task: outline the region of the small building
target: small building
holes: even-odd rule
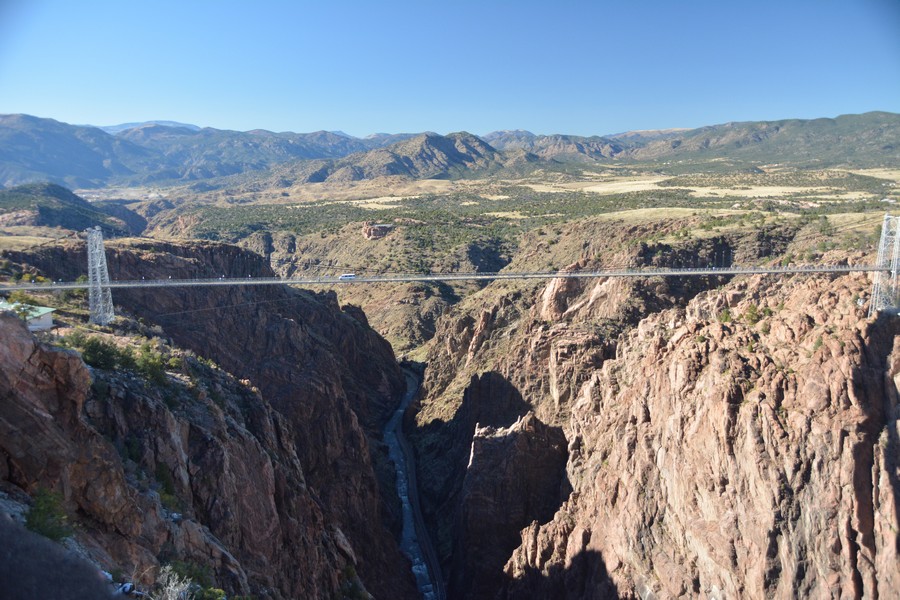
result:
[[[0,299],[0,311],[5,310],[17,313],[21,312],[20,306],[28,309],[26,321],[29,331],[44,331],[52,329],[54,325],[52,314],[56,309],[48,307],[35,306],[17,303],[9,303]]]

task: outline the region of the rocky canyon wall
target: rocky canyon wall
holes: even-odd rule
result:
[[[282,548],[277,561],[263,552],[259,557],[260,570],[279,580],[284,597],[305,597],[286,583],[288,578],[330,577],[331,584],[338,580],[343,566],[353,566],[368,590],[380,597],[409,597],[415,595],[407,560],[399,553],[394,534],[396,511],[391,481],[380,481],[375,472],[390,472],[378,466],[387,457],[379,443],[380,428],[400,397],[405,383],[388,344],[368,328],[364,314],[353,307],[340,308],[333,296],[279,288],[246,287],[194,289],[174,288],[113,293],[116,304],[131,314],[159,327],[176,344],[211,359],[256,389],[278,425],[271,434],[279,445],[267,453],[295,462],[289,475],[278,476],[278,471],[258,461],[242,468],[244,487],[254,487],[253,474],[259,474],[269,513],[254,515],[255,522],[265,529],[266,543]],[[257,277],[271,274],[261,257],[223,244],[168,244],[148,241],[111,245],[106,255],[113,279],[213,277],[224,272],[234,275]],[[72,277],[81,272],[79,249],[55,249],[27,259],[51,277]],[[204,524],[240,517],[241,499],[210,492],[202,497],[190,493],[202,506],[195,507]],[[231,462],[229,452],[215,444],[193,470],[212,481],[217,461]],[[306,512],[287,513],[283,518],[296,526],[284,532],[276,523],[264,523],[284,501],[289,507],[299,502]],[[321,536],[331,539],[331,549],[342,549],[352,560],[325,561],[331,551]],[[245,532],[226,535],[228,541],[261,545]],[[180,476],[186,492],[189,466],[171,464],[169,468]],[[189,438],[202,446],[207,436],[199,433]],[[326,574],[317,574],[313,563],[319,559]],[[252,524],[237,524],[241,532]],[[233,438],[226,447],[242,443]]]
[[[482,548],[514,530],[519,540],[502,570],[480,575],[482,586],[455,588],[455,598],[749,597],[886,597],[900,591],[898,552],[897,355],[898,326],[892,317],[869,322],[857,300],[867,298],[870,281],[862,275],[701,280],[697,281],[554,280],[545,285],[496,284],[464,301],[440,323],[428,367],[415,436],[425,513],[437,535],[451,582],[472,573],[469,565],[485,554]],[[481,390],[486,373],[507,383],[502,397],[517,396],[516,412],[563,433],[566,445],[565,477],[542,479],[543,498],[558,498],[553,518],[535,513],[523,527],[507,517],[507,506],[516,506],[524,489],[505,444],[485,443],[480,428],[461,427],[469,396]],[[687,248],[640,246],[622,258],[636,264],[661,263],[722,246],[743,262],[789,248],[790,239],[753,236],[689,243]],[[479,515],[481,527],[460,527],[452,515]],[[866,257],[835,254],[822,260],[859,260]],[[618,241],[612,233],[605,242],[616,248]],[[578,266],[592,265],[586,256]]]

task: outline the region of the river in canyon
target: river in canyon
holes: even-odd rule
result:
[[[406,371],[407,390],[402,401],[384,428],[384,441],[389,449],[389,456],[395,467],[397,492],[402,504],[402,530],[400,544],[402,552],[412,561],[412,568],[418,588],[424,600],[445,600],[445,593],[439,563],[420,512],[415,473],[414,455],[403,434],[402,427],[404,414],[419,388],[419,379],[414,373]]]

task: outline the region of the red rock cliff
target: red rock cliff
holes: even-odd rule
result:
[[[356,568],[368,590],[380,597],[404,597],[414,593],[407,561],[400,553],[384,515],[390,515],[390,505],[384,501],[382,489],[392,494],[390,486],[379,486],[372,460],[383,459],[375,441],[380,435],[380,427],[398,400],[404,383],[389,345],[368,328],[358,311],[342,312],[332,296],[278,288],[240,287],[198,290],[172,288],[147,292],[115,293],[115,303],[150,322],[158,323],[175,343],[214,360],[230,372],[259,388],[263,399],[284,417],[302,476],[294,480],[308,487],[323,520],[343,531],[340,537],[356,559]],[[183,245],[150,242],[110,247],[107,254],[112,278],[153,278],[231,275],[238,276],[271,274],[261,257],[221,244]],[[49,275],[61,276],[78,274],[83,254],[56,250],[29,259]],[[298,540],[283,538],[285,544],[299,544],[303,553],[323,554],[316,536],[300,536]],[[233,514],[231,505],[215,502],[222,515]],[[285,482],[284,494],[292,494],[291,486]]]
[[[900,486],[897,410],[898,326],[888,317],[870,324],[855,299],[868,295],[869,279],[857,275],[836,277],[754,278],[700,282],[607,280],[573,282],[559,279],[544,286],[497,284],[468,299],[441,321],[429,362],[416,439],[426,512],[439,538],[448,570],[455,569],[450,550],[459,533],[445,515],[460,504],[461,474],[451,476],[434,448],[479,445],[458,427],[467,385],[486,370],[505,380],[542,422],[561,428],[569,445],[566,472],[572,491],[548,522],[539,518],[519,531],[519,543],[504,566],[505,580],[490,592],[507,598],[704,597],[884,597],[898,594],[898,493]],[[783,245],[781,240],[717,240],[743,261]],[[629,260],[663,264],[703,252],[642,246]],[[519,493],[513,479],[498,468],[497,495],[481,506],[495,506],[494,521],[501,524],[503,502]],[[484,539],[464,545],[477,549]]]

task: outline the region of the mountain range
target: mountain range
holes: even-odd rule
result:
[[[883,111],[827,119],[766,121],[721,124],[693,129],[628,132],[606,136],[538,135],[522,130],[493,132],[480,137],[464,132],[444,136],[429,132],[417,134],[376,134],[360,139],[340,132],[278,133],[262,130],[240,132],[162,121],[99,127],[75,125],[27,115],[0,115],[0,185],[5,187],[46,180],[73,188],[93,188],[114,185],[163,184],[204,181],[244,173],[273,173],[294,183],[356,180],[395,175],[412,178],[449,177],[500,169],[511,165],[570,162],[647,161],[692,161],[726,157],[734,161],[766,164],[780,162],[819,167],[842,165],[865,167],[896,164],[900,157],[900,115]]]
[[[200,130],[200,126],[165,120],[155,120],[153,121],[124,123],[122,124],[107,126],[96,127],[112,135],[115,135],[123,131],[139,127],[151,125],[156,125],[179,128],[184,128],[195,131]],[[85,126],[91,127],[90,124]]]

